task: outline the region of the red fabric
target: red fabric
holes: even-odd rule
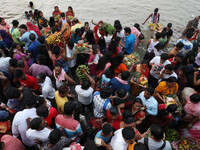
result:
[[[95,38],[97,42],[99,39],[99,37],[97,33],[99,28],[98,25],[96,25],[93,30],[94,30]],[[105,35],[104,31],[99,31],[99,32],[102,36],[106,36]]]
[[[117,122],[118,121],[122,121],[123,119],[122,115],[118,114],[116,118],[113,120],[109,109],[106,113],[107,118],[107,122],[110,123]]]
[[[120,128],[120,123],[122,122],[114,122],[112,125],[115,130],[121,129]]]
[[[121,49],[120,46],[118,46],[115,54],[112,55],[112,57],[116,56],[119,52],[120,54]]]
[[[35,31],[38,36],[38,37],[43,35],[41,33],[39,29],[39,28],[30,22],[28,22],[26,23],[28,30],[32,31],[30,30]]]
[[[174,61],[174,57],[173,57],[169,59],[168,59],[174,67],[175,66],[176,66],[178,62],[176,61]]]
[[[52,106],[49,110],[49,114],[47,118],[45,118],[45,120],[48,124],[49,127],[52,123],[52,119],[54,118],[59,114],[57,110],[53,107]]]
[[[94,118],[90,118],[90,124],[95,127],[98,131],[102,129],[102,124],[104,123],[96,123],[96,120],[98,119]]]
[[[61,15],[61,11],[53,11],[52,15],[56,15],[54,16],[58,15]]]
[[[35,89],[36,91],[39,87],[38,84],[35,78],[26,74],[27,78],[24,80],[19,80],[21,86],[22,86]]]

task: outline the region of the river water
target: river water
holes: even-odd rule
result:
[[[194,18],[195,16],[200,15],[200,0],[32,0],[35,8],[43,11],[45,17],[49,18],[54,9],[54,6],[58,5],[61,11],[66,12],[68,7],[68,6],[72,6],[74,10],[76,17],[82,22],[94,20],[96,22],[102,20],[108,23],[113,24],[116,19],[120,20],[123,26],[127,26],[132,27],[136,23],[140,24],[152,13],[155,8],[159,8],[160,17],[160,21],[165,27],[170,21],[173,25],[174,34],[169,46],[175,42],[180,36],[186,25],[188,21]],[[6,22],[11,23],[13,19],[17,19],[20,23],[24,23],[27,21],[24,15],[24,11],[29,11],[30,9],[28,6],[29,0],[0,0],[0,16],[5,18]],[[145,36],[145,40],[142,44],[137,50],[140,54],[143,54],[145,50],[146,44],[150,36],[150,33],[148,29],[148,21],[143,27],[141,24],[141,28]]]

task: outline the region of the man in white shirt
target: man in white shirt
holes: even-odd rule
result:
[[[12,58],[8,57],[2,57],[2,55],[0,52],[0,72],[4,73],[5,77],[6,76],[10,73],[9,69],[10,67],[9,60]]]
[[[75,53],[75,50],[76,46],[73,41],[70,40],[68,43],[67,47],[66,45],[67,57],[67,62],[70,69],[71,73],[73,77],[75,76],[76,68],[77,68],[76,63],[77,57]]]
[[[135,138],[135,132],[133,128],[131,127],[126,127],[121,129],[120,129],[114,132],[114,135],[111,140],[110,144],[113,150],[127,150],[128,146],[128,144],[133,144],[135,141],[134,142]]]
[[[78,96],[78,100],[82,105],[83,107],[87,107],[90,111],[91,113],[93,108],[92,103],[92,93],[94,92],[95,86],[95,82],[93,78],[85,71],[82,73],[85,74],[87,77],[89,79],[84,81],[80,84],[82,85],[77,85],[75,88],[75,90]],[[84,109],[83,110],[84,112]]]
[[[114,26],[116,30],[117,34],[115,35],[121,38],[121,43],[124,45],[125,44],[126,36],[124,33],[124,29],[122,27],[120,23],[116,23]]]
[[[36,103],[36,98],[31,94],[27,95],[27,96],[25,104],[26,102],[26,109],[25,109],[22,111],[17,112],[13,120],[12,129],[13,136],[16,137],[21,136],[22,141],[26,146],[30,146],[30,147],[35,145],[35,143],[30,140],[26,137],[26,132],[28,128],[27,125],[26,119],[29,118],[33,118],[37,117],[36,110],[34,107],[35,107]]]
[[[52,83],[51,79],[43,73],[39,73],[41,74],[38,74],[37,79],[38,83],[41,87],[42,96],[46,99],[50,101],[52,106],[55,108],[57,108],[57,106],[55,100],[55,90]]]
[[[151,87],[156,88],[158,84],[159,75],[161,71],[165,66],[165,65],[170,64],[171,64],[168,60],[169,57],[167,53],[163,53],[163,54],[160,55],[162,56],[157,56],[152,59],[149,63],[149,64],[151,67],[150,74],[148,80],[148,81],[149,86],[153,86]]]
[[[140,139],[142,140],[137,141],[143,143],[148,147],[149,150],[156,150],[160,149],[165,150],[171,150],[171,146],[169,142],[167,141],[162,140],[163,138],[164,132],[162,128],[159,126],[154,124],[150,127],[151,133],[151,137],[145,138]]]

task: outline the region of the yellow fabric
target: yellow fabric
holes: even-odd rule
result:
[[[127,150],[134,150],[134,145],[135,147],[136,142],[132,143],[134,144],[130,144],[129,143],[128,148]]]
[[[75,25],[71,27],[71,32],[74,33],[77,28],[80,28],[84,26],[85,25],[81,24],[78,23],[76,24]]]
[[[166,86],[166,82],[165,81],[161,81],[159,85],[157,86],[155,90],[159,93],[162,95],[160,96],[165,95],[169,95],[176,94],[178,90],[178,85],[176,82],[176,86],[173,88],[169,88]]]
[[[59,92],[57,90],[55,93],[55,100],[57,105],[58,111],[61,115],[62,114],[64,113],[64,105],[67,101],[68,103],[68,101],[67,97],[63,98],[59,96]]]

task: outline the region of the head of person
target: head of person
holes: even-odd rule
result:
[[[35,34],[31,33],[29,36],[29,38],[32,42],[35,41],[36,37]]]
[[[19,27],[19,31],[22,33],[26,33],[24,32],[28,31],[28,29],[26,25],[25,24],[21,24]]]
[[[90,29],[89,23],[87,22],[85,22],[84,25],[86,31]]]
[[[18,67],[23,69],[25,66],[24,61],[23,60],[19,60],[17,63],[17,65]]]
[[[124,71],[123,73],[122,71],[121,78],[122,80],[127,81],[130,76],[130,72],[128,71]]]
[[[129,27],[125,27],[124,30],[124,34],[127,36],[131,34],[131,29]]]
[[[44,119],[48,117],[49,116],[49,112],[48,108],[44,105],[39,106],[36,110],[36,114],[40,117],[44,118]]]
[[[38,16],[41,17],[43,16],[43,12],[42,11],[38,11]]]
[[[158,32],[155,34],[155,37],[158,41],[162,36],[162,34]]]
[[[73,101],[69,101],[65,103],[64,106],[64,114],[70,116],[72,116],[76,107],[76,105]]]
[[[141,31],[140,26],[137,22],[136,24],[135,22],[134,27],[138,29],[138,31],[142,32]]]
[[[142,100],[140,98],[136,98],[134,101],[133,105],[133,109],[136,111],[140,110],[140,109],[143,105]]]
[[[93,54],[98,54],[99,50],[99,46],[97,44],[93,44],[92,47]]]
[[[50,17],[49,20],[49,25],[54,26],[52,25],[56,22],[55,21],[54,17]]]
[[[160,63],[162,64],[167,60],[169,59],[169,55],[166,53],[162,53],[160,57]]]
[[[39,83],[43,83],[45,80],[46,76],[47,75],[43,73],[39,73],[37,76],[37,82]]]
[[[147,100],[153,95],[154,91],[155,90],[151,87],[149,87],[145,89],[144,96],[146,100],[147,98]]]
[[[90,82],[88,81],[90,80],[83,80],[81,84],[81,88],[84,90],[86,90],[90,88],[91,86]]]
[[[118,89],[116,92],[116,96],[120,99],[124,99],[128,96],[128,92],[126,90],[122,89]]]
[[[65,13],[63,11],[61,14],[61,18],[64,19],[65,19]]]
[[[26,108],[34,108],[36,105],[37,100],[35,96],[31,93],[26,93],[26,95],[23,95],[23,99],[25,99],[25,102]]]
[[[32,10],[29,10],[29,14],[33,15],[31,14],[33,14]]]
[[[116,119],[117,115],[118,117],[119,112],[117,107],[116,106],[112,106],[110,110],[110,113],[113,120]]]
[[[68,43],[68,46],[71,51],[74,47],[74,43],[71,39]]]
[[[16,88],[12,86],[7,86],[4,90],[5,97],[8,99],[13,99],[18,100],[22,99],[23,94],[21,94],[19,90]]]
[[[113,134],[113,127],[109,124],[107,123],[103,125],[102,130],[103,134],[107,137],[111,137]]]
[[[161,33],[161,37],[164,39],[166,36],[167,35],[165,31],[162,31]]]
[[[98,149],[94,141],[95,140],[89,140],[85,143],[84,148],[83,150],[98,150]]]
[[[157,14],[159,10],[160,9],[156,8],[155,7],[154,14]]]
[[[114,26],[116,30],[116,32],[120,32],[122,30],[122,26],[121,23],[115,23]]]
[[[20,80],[25,80],[26,79],[26,75],[24,73],[21,69],[16,69],[14,72],[14,77]]]
[[[42,105],[46,106],[47,108],[47,102],[44,97],[39,97],[41,96],[38,97],[37,95],[36,100],[36,107],[34,108],[38,108]]]
[[[147,146],[145,144],[141,143],[137,143],[136,145],[135,143],[134,150],[148,150]]]
[[[179,50],[181,50],[184,46],[185,45],[181,42],[178,42],[176,45],[176,49]]]
[[[106,99],[106,98],[110,97],[110,96],[112,93],[112,88],[106,87],[104,87],[100,89],[100,96],[102,99]]]
[[[194,95],[193,93],[190,97],[190,101],[195,104],[200,102],[200,95],[196,93]]]
[[[125,142],[129,144],[133,144],[135,139],[135,132],[133,128],[131,127],[125,127],[122,131],[122,136]]]
[[[123,61],[124,57],[124,54],[122,53],[117,54],[115,57],[114,56],[112,60],[113,60],[112,64],[114,61],[114,65],[115,63],[120,65]]]
[[[126,127],[130,127],[134,128],[136,126],[134,118],[131,116],[129,117],[124,119],[125,128]]]
[[[159,51],[162,49],[163,49],[163,44],[159,43],[158,43],[154,46],[158,52]]]
[[[165,74],[169,75],[173,74],[174,67],[172,66],[174,65],[168,64],[165,66]]]
[[[59,11],[59,7],[57,6],[55,6],[54,9],[54,11],[58,12]]]
[[[40,131],[44,129],[47,125],[47,124],[43,118],[39,117],[35,118],[30,121],[30,128],[35,130]]]
[[[176,77],[171,77],[166,80],[167,82],[167,86],[170,88],[174,88],[176,85],[177,80]]]
[[[79,20],[77,18],[73,18],[72,23],[73,25],[74,23],[74,25],[79,23]]]
[[[5,20],[1,17],[0,18],[0,25],[5,26],[6,24]]]
[[[31,1],[30,0],[29,5],[32,9],[33,5],[33,2]]]
[[[68,10],[69,12],[73,12],[73,8],[70,6],[69,5]]]
[[[25,11],[25,16],[28,16],[28,11]]]
[[[98,24],[99,28],[100,27],[102,26],[104,22],[103,21],[99,21]]]
[[[141,68],[144,69],[146,69],[147,65],[147,61],[146,60],[142,60],[140,64],[141,64]]]
[[[159,141],[163,139],[164,133],[163,129],[159,126],[155,124],[152,124],[150,128],[152,138],[157,141]]]
[[[167,112],[171,113],[175,113],[175,112],[177,109],[178,108],[176,104],[171,104],[169,105],[168,105],[166,109],[167,111]]]
[[[10,72],[13,73],[14,73],[14,72],[18,66],[17,65],[17,59],[11,58],[9,61],[10,68]]]
[[[17,28],[19,24],[20,23],[16,20],[13,20],[12,23],[13,27]]]
[[[188,66],[184,65],[185,66],[181,66],[178,73],[178,76],[185,76],[189,73],[189,69]]]
[[[176,53],[175,59],[176,61],[181,62],[182,61],[184,56],[183,55],[182,53],[178,53],[177,55]]]
[[[46,56],[44,55],[39,54],[38,56],[37,54],[36,60],[37,58],[37,63],[41,65],[45,65],[46,63]]]
[[[50,132],[48,139],[49,139],[49,143],[53,145],[55,145],[60,139],[62,135],[59,129],[56,128]]]
[[[44,36],[40,36],[39,35],[38,40],[41,44],[44,44],[45,42],[45,37]]]
[[[56,76],[60,75],[62,70],[61,65],[60,64],[56,64],[54,69],[55,73]]]
[[[21,48],[20,45],[18,43],[14,42],[12,45],[12,49],[14,53],[14,50],[19,50],[20,52]]]
[[[198,16],[194,18],[198,21],[200,20],[200,16]]]
[[[62,97],[66,97],[68,95],[69,89],[67,85],[68,84],[65,84],[61,86],[58,88],[59,95]]]
[[[105,72],[105,76],[108,78],[111,78],[112,76],[112,72],[110,70],[106,70]]]
[[[172,23],[168,23],[167,26],[168,31],[170,28],[171,30],[172,24]]]

